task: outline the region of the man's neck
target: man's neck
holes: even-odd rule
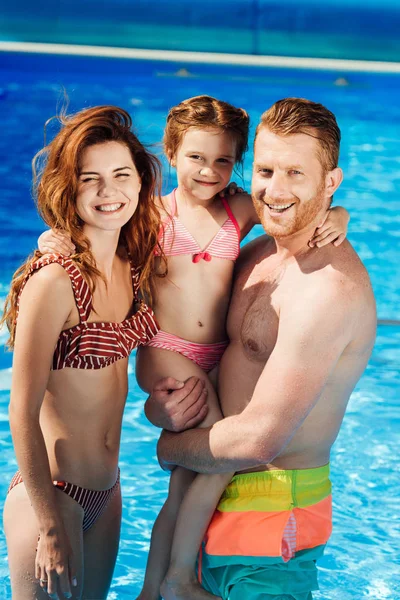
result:
[[[276,246],[276,254],[283,259],[287,259],[293,257],[297,257],[305,254],[313,250],[308,244],[310,240],[313,236],[317,225],[313,224],[289,236],[278,238],[274,238]]]

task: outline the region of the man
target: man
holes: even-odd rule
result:
[[[278,102],[263,114],[256,134],[252,194],[254,205],[267,235],[253,241],[242,250],[237,266],[227,326],[230,343],[221,362],[219,376],[219,397],[225,418],[208,429],[192,429],[179,433],[163,432],[158,449],[161,464],[167,468],[178,465],[203,473],[239,471],[222,497],[206,534],[202,559],[202,582],[205,589],[230,600],[283,599],[310,600],[312,591],[318,589],[315,562],[322,554],[331,531],[331,500],[329,474],[330,450],[337,436],[350,395],[366,365],[375,340],[376,318],[375,303],[368,275],[355,252],[347,241],[340,246],[310,247],[308,243],[342,180],[342,172],[338,165],[340,134],[334,115],[323,106],[303,99],[289,98]],[[189,380],[183,388],[167,394],[168,387],[178,387],[168,379],[158,385],[148,401],[147,413],[153,422],[172,428],[171,415],[197,401],[200,384]]]

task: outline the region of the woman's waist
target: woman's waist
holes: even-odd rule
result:
[[[60,438],[53,440],[46,439],[46,445],[52,480],[65,481],[90,489],[102,490],[111,487],[115,482],[118,470],[119,446],[119,437],[111,446],[98,439],[91,439],[88,433],[88,440],[83,441],[75,437],[71,439]]]

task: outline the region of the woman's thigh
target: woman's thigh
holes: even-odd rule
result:
[[[12,600],[26,600],[31,597],[37,600],[48,600],[49,596],[43,591],[35,577],[35,561],[39,530],[37,518],[31,504],[24,484],[20,483],[13,488],[7,496],[4,508],[4,527],[7,543],[12,592]],[[57,489],[57,500],[59,509],[65,525],[74,556],[77,571],[75,575],[78,581],[78,587],[72,588],[73,594],[72,598],[77,600],[81,598],[81,594],[83,579],[83,551],[82,524],[83,512],[80,506],[71,498]]]
[[[95,523],[88,531],[84,533],[84,587],[82,600],[102,600],[107,598],[107,594],[111,583],[118,551],[120,535],[121,518],[122,508],[121,490],[119,486],[115,493],[113,494],[104,511]]]

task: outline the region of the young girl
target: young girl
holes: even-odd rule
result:
[[[118,551],[121,511],[118,460],[122,416],[127,393],[127,366],[129,353],[140,344],[148,342],[158,329],[152,310],[140,298],[140,290],[149,290],[160,223],[159,211],[155,205],[159,179],[159,163],[142,145],[130,130],[132,120],[124,110],[109,106],[88,109],[62,120],[64,126],[55,138],[35,159],[36,167],[45,154],[46,162],[35,189],[39,211],[50,228],[62,227],[76,248],[72,258],[34,253],[14,275],[3,318],[10,329],[10,346],[14,348],[10,412],[10,423],[19,470],[12,479],[4,509],[4,522],[14,600],[61,598],[106,599]]]
[[[229,303],[234,263],[239,253],[240,241],[258,221],[250,196],[246,194],[236,194],[226,199],[219,196],[229,183],[235,164],[240,164],[247,146],[249,119],[245,111],[207,96],[199,96],[182,102],[169,112],[163,145],[169,161],[177,170],[178,188],[162,200],[166,208],[159,241],[168,259],[168,276],[154,281],[154,307],[161,329],[155,337],[137,353],[137,379],[142,388],[150,393],[158,379],[171,375],[182,382],[194,375],[205,381],[209,410],[202,426],[207,427],[222,417],[215,389],[216,368],[226,346],[225,321]],[[220,496],[233,474],[198,476],[184,495],[195,474],[176,467],[171,476],[169,495],[154,526],[144,585],[139,598],[145,600],[159,599],[160,589],[164,598],[204,599],[213,597],[199,587],[194,572],[194,564],[203,536]],[[312,244],[341,243],[345,235],[348,216],[346,209],[336,208],[327,212],[325,223],[317,230]],[[47,250],[42,240],[42,250]],[[47,240],[53,241],[47,233]]]

